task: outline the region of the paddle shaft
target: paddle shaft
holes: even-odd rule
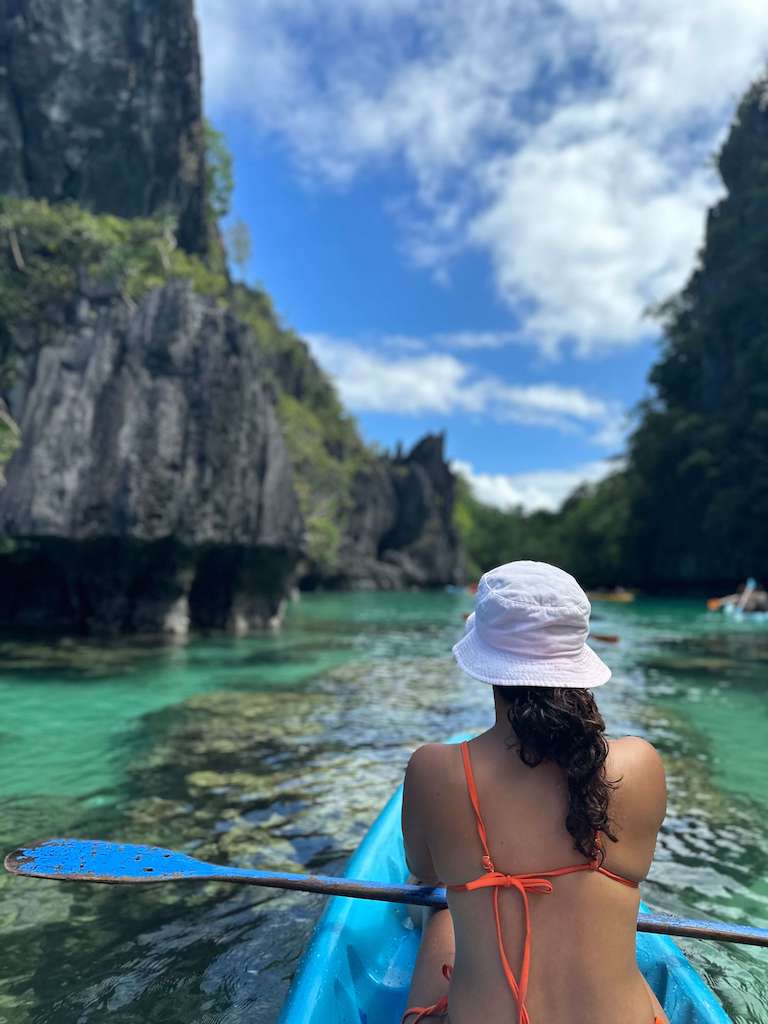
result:
[[[321,894],[425,906],[435,909],[446,909],[446,889],[408,885],[389,885],[329,876],[275,875],[251,880],[241,877],[230,877],[230,881],[237,881],[269,887],[295,890]],[[673,936],[725,941],[768,947],[768,930],[719,922],[681,918],[668,915],[648,914],[640,913],[637,920],[637,931]],[[228,880],[222,874],[219,880]]]
[[[443,887],[434,888],[409,885],[390,885],[331,876],[265,874],[258,879],[236,876],[218,875],[217,880],[243,882],[262,886],[338,896],[424,906],[439,910],[447,908],[446,891]],[[705,939],[768,947],[768,930],[719,922],[690,919],[666,915],[639,913],[637,921],[637,931],[673,936]]]
[[[157,884],[164,881],[189,881],[200,880],[234,882],[272,888],[424,906],[440,910],[446,907],[446,889],[425,886],[395,885],[330,876],[267,872],[210,864],[173,851],[131,844],[113,844],[100,841],[52,840],[13,852],[5,858],[5,867],[10,873],[67,881],[84,881],[108,884]],[[713,921],[694,920],[672,916],[640,913],[637,922],[638,931],[668,935],[724,941],[768,947],[768,930]],[[132,865],[128,873],[111,873],[125,864]],[[109,870],[101,858],[110,855]],[[42,862],[36,862],[35,855],[42,855]],[[115,861],[113,851],[120,854]]]

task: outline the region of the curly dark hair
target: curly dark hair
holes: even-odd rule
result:
[[[604,734],[605,724],[590,690],[577,688],[518,687],[493,687],[501,700],[513,732],[509,740],[510,748],[517,749],[521,761],[529,767],[536,767],[544,761],[554,762],[562,768],[567,782],[569,799],[565,825],[573,839],[575,848],[586,857],[603,859],[604,853],[598,842],[600,832],[613,842],[617,841],[609,815],[610,796],[621,780],[609,781],[604,772],[609,747]]]

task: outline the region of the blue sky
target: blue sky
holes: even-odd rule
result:
[[[702,239],[705,209],[722,194],[710,160],[722,139],[739,96],[763,67],[768,53],[768,11],[749,1],[702,0],[686,10],[657,0],[636,0],[631,10],[613,0],[571,0],[562,4],[529,0],[420,0],[199,0],[207,111],[234,153],[236,185],[232,217],[247,221],[254,248],[245,276],[267,288],[284,322],[306,338],[370,441],[410,444],[428,430],[446,430],[448,455],[472,481],[478,495],[501,506],[552,507],[579,481],[599,478],[622,449],[630,411],[646,391],[645,377],[656,352],[657,330],[642,310],[683,285]]]

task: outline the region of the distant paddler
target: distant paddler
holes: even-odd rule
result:
[[[707,601],[707,608],[711,611],[725,611],[731,609],[746,614],[757,612],[768,612],[768,592],[758,584],[754,577],[749,577],[746,582],[739,585],[736,593],[719,598],[712,598]]]

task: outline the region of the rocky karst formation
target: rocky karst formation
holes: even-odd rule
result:
[[[41,345],[33,328],[16,331],[16,373],[6,399],[24,440],[8,469],[6,486],[0,493],[0,529],[18,542],[15,553],[4,561],[0,620],[16,624],[182,632],[190,625],[245,630],[275,617],[303,545],[303,526],[294,491],[291,468],[259,352],[249,331],[215,302],[195,294],[185,281],[150,292],[133,310],[117,296],[94,299],[80,293],[57,325],[46,324],[46,343]]]
[[[89,631],[184,633],[189,628],[224,628],[240,632],[275,620],[292,586],[401,587],[452,583],[461,579],[462,554],[452,525],[453,483],[438,436],[426,438],[407,456],[376,456],[366,448],[304,344],[279,324],[264,293],[231,283],[222,265],[201,124],[199,58],[192,0],[118,0],[106,6],[80,0],[16,0],[0,9],[0,462],[11,429],[20,443],[0,474],[0,626]]]
[[[205,214],[205,175],[200,66],[194,10],[191,0],[112,0],[108,3],[77,0],[12,0],[0,6],[0,194],[47,199],[52,202],[71,199],[90,211],[132,217],[169,213],[178,219],[178,243],[191,252],[204,252],[209,242]]]
[[[357,471],[352,486],[352,505],[341,545],[336,573],[319,579],[320,584],[363,589],[397,589],[416,586],[435,586],[460,583],[464,577],[464,560],[460,542],[453,523],[454,479],[443,455],[444,436],[426,435],[406,456],[399,452],[393,457],[382,457]],[[315,582],[310,572],[307,583]]]

